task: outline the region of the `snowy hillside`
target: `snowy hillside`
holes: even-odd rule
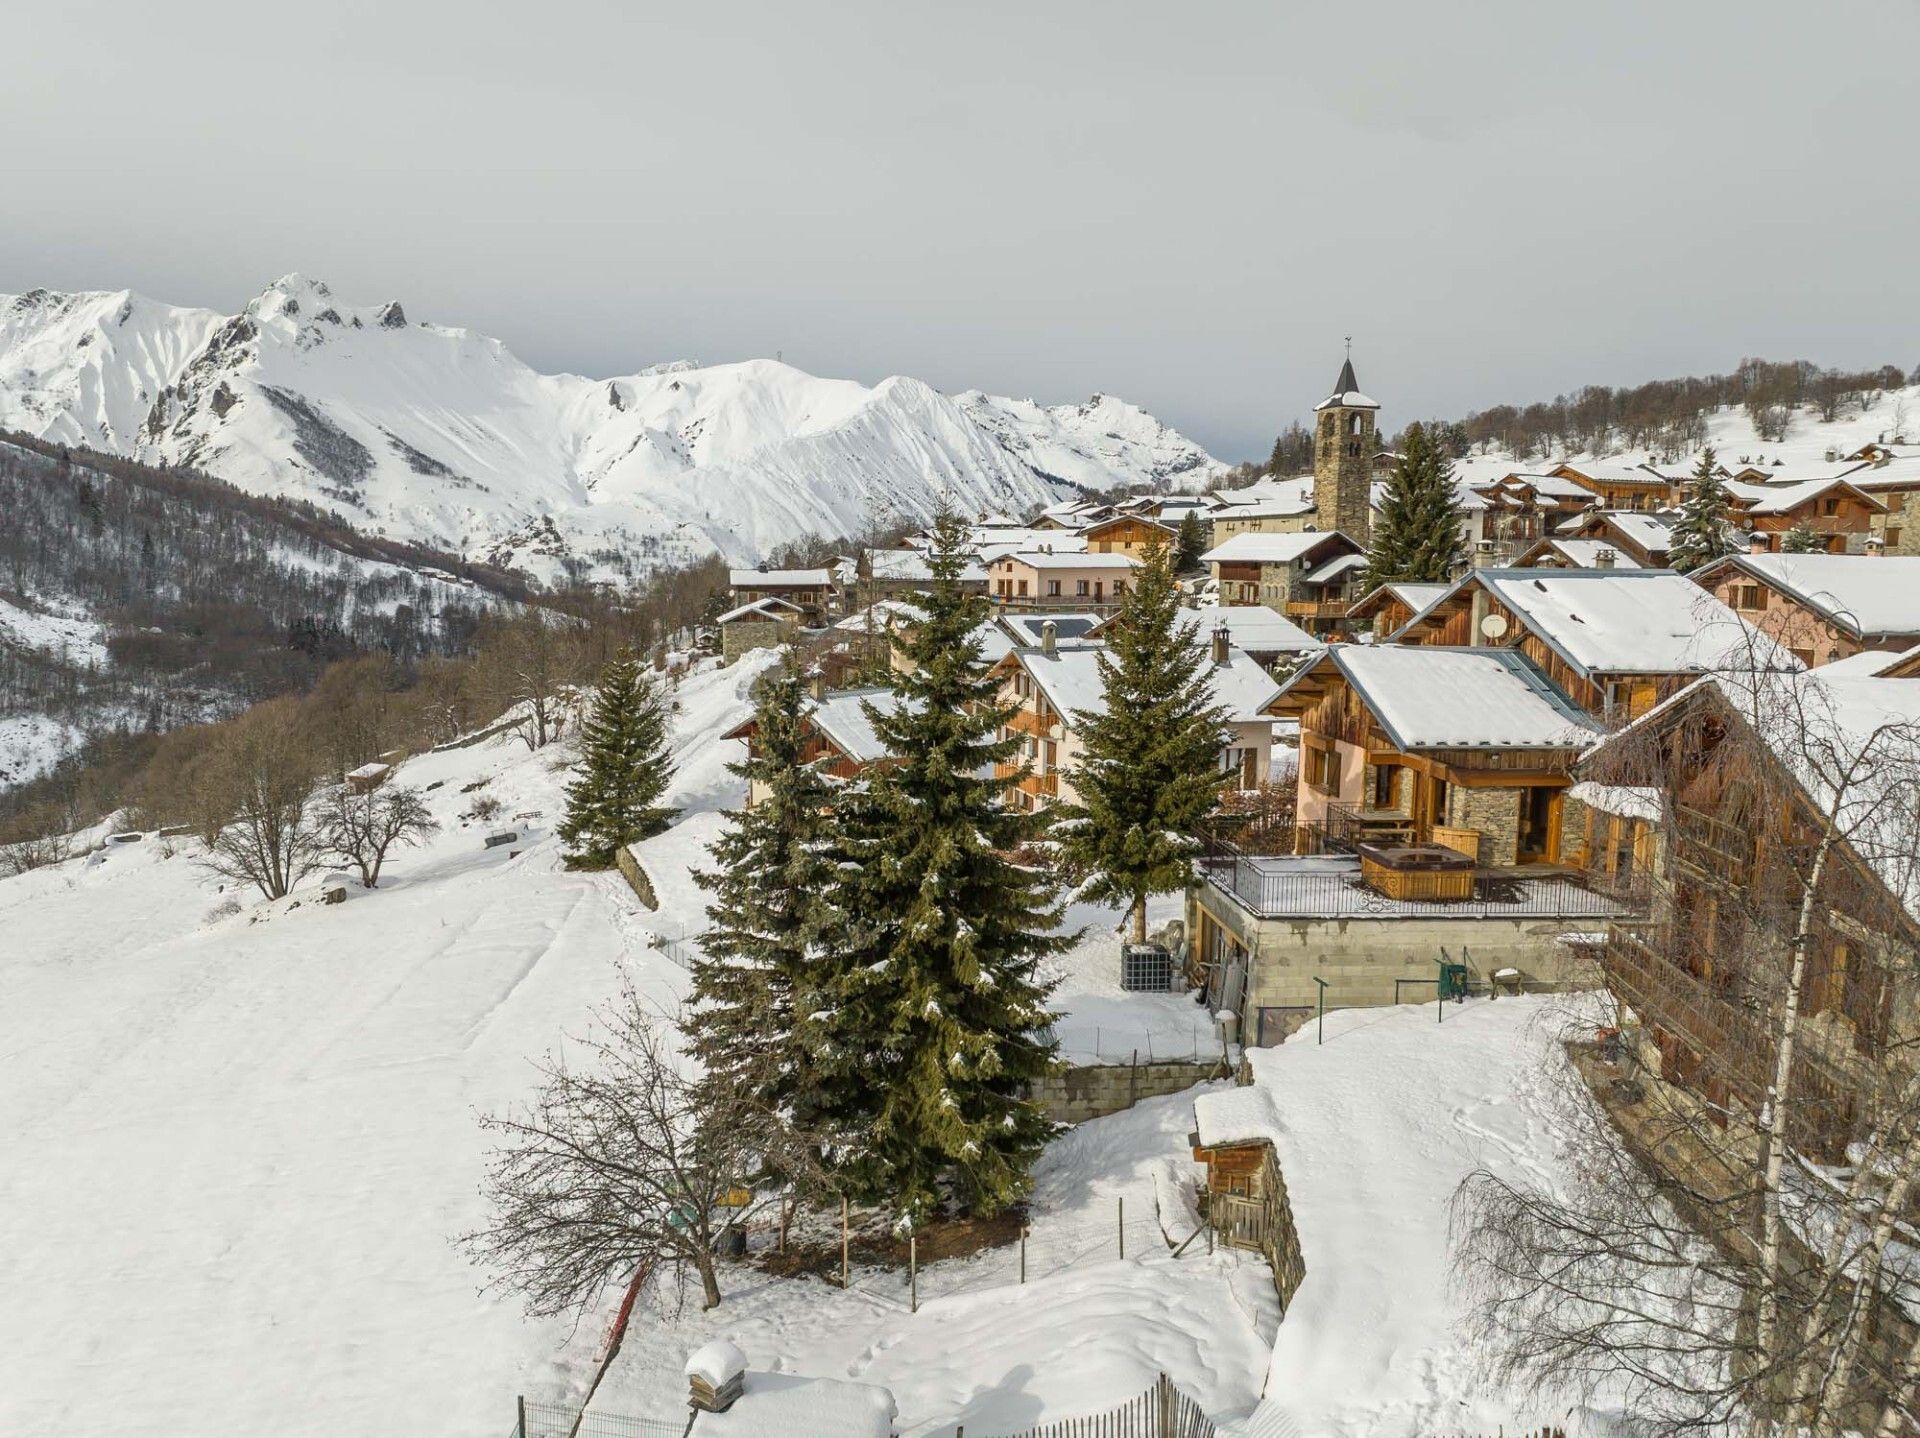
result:
[[[1197,446],[1134,407],[1109,397],[1053,408],[971,392],[950,398],[913,379],[893,376],[870,388],[763,360],[707,367],[675,363],[608,380],[535,373],[492,338],[411,319],[399,304],[350,307],[320,282],[289,274],[231,318],[158,304],[129,293],[0,297],[0,428],[203,469],[255,492],[314,499],[366,529],[523,565],[551,579],[571,560],[602,576],[716,553],[741,562],[804,534],[857,534],[876,522],[926,518],[943,496],[967,511],[1026,510],[1085,486],[1197,484],[1224,468]]]

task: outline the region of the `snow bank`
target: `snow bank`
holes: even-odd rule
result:
[[[891,1438],[897,1405],[887,1388],[863,1383],[782,1373],[747,1372],[744,1393],[726,1413],[699,1413],[688,1438]]]

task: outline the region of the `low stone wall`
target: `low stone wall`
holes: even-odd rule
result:
[[[626,845],[616,850],[616,867],[646,909],[657,910],[658,902],[654,888],[644,868]]]
[[[1029,1092],[1054,1122],[1077,1123],[1126,1110],[1141,1099],[1179,1093],[1200,1083],[1229,1076],[1226,1066],[1219,1061],[1203,1062],[1183,1061],[1134,1064],[1062,1066],[1035,1083]]]

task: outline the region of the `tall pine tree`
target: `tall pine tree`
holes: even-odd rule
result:
[[[1098,662],[1103,688],[1104,709],[1076,721],[1084,750],[1073,782],[1080,802],[1064,810],[1059,828],[1066,856],[1091,873],[1083,897],[1123,901],[1132,909],[1135,940],[1145,941],[1147,895],[1183,887],[1190,880],[1199,824],[1215,809],[1226,777],[1220,770],[1225,714],[1212,702],[1209,657],[1200,646],[1197,624],[1179,622],[1179,593],[1166,546],[1150,546]]]
[[[647,680],[638,661],[628,654],[609,663],[602,672],[592,712],[582,729],[580,766],[567,792],[567,813],[557,832],[568,847],[568,864],[575,868],[602,869],[612,866],[619,848],[665,830],[677,810],[659,805],[674,772],[668,745],[666,704],[659,690]]]
[[[1369,584],[1447,582],[1464,565],[1463,514],[1449,459],[1425,426],[1415,421],[1404,436],[1373,530],[1368,562]]]
[[[805,694],[794,655],[761,684],[749,756],[730,770],[760,792],[758,800],[732,816],[711,849],[716,868],[695,872],[696,882],[711,895],[701,957],[693,967],[692,1000],[681,1023],[689,1045],[713,1083],[778,1113],[811,1122],[814,1087],[798,1031],[797,1004],[807,1001],[812,910],[827,878],[822,842],[832,792],[828,779],[806,757]]]
[[[1201,556],[1207,549],[1207,530],[1196,510],[1189,510],[1183,517],[1178,527],[1174,563],[1175,573],[1190,573],[1201,568]]]
[[[1689,480],[1680,515],[1670,531],[1668,549],[1671,568],[1684,573],[1735,551],[1737,544],[1728,520],[1730,496],[1720,475],[1713,447],[1706,447]]]
[[[1000,735],[1012,712],[999,703],[977,632],[988,613],[986,599],[962,592],[959,575],[969,558],[963,522],[945,513],[935,523],[924,618],[902,642],[912,669],[897,678],[897,703],[867,707],[867,717],[889,756],[840,793],[832,817],[831,855],[835,877],[824,893],[815,940],[823,986],[804,1027],[839,1141],[837,1168],[847,1192],[859,1201],[886,1204],[910,1224],[928,1217],[949,1197],[974,1214],[995,1213],[1030,1191],[1030,1166],[1050,1135],[1051,1124],[1025,1091],[1050,1065],[1053,1050],[1039,961],[1065,947],[1053,881],[1011,857],[1036,834],[1035,819],[1008,806],[993,766],[1012,760],[1019,741]]]

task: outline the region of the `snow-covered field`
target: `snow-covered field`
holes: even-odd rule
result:
[[[493,744],[410,759],[401,780],[426,787],[443,832],[393,860],[379,890],[321,907],[312,889],[272,906],[218,889],[189,851],[151,838],[0,883],[0,1232],[1,1421],[15,1431],[145,1435],[173,1413],[204,1434],[496,1433],[517,1393],[579,1399],[600,1328],[527,1322],[510,1303],[477,1295],[477,1276],[449,1238],[477,1224],[482,1142],[473,1115],[526,1094],[532,1058],[578,1032],[627,971],[666,1009],[682,996],[687,976],[649,941],[703,927],[703,899],[687,872],[742,793],[725,768],[738,746],[717,737],[746,712],[759,658],[687,680],[675,726],[681,823],[642,849],[663,904],[649,915],[614,876],[566,873],[547,831],[559,815],[562,755]],[[919,1324],[901,1326],[904,1279],[876,1271],[844,1296],[813,1283],[749,1286],[721,1311],[764,1365],[778,1335],[831,1330],[831,1344],[782,1350],[788,1369],[857,1367],[882,1382],[926,1374],[901,1402],[929,1420],[961,1408],[1005,1418],[1082,1400],[1057,1363],[1025,1382],[1006,1377],[1048,1332],[1064,1343],[1068,1312],[1103,1314],[1081,1355],[1102,1384],[1141,1387],[1168,1364],[1225,1408],[1247,1405],[1272,1329],[1256,1299],[1266,1279],[1237,1256],[1168,1266],[1151,1220],[1155,1197],[1184,1159],[1188,1116],[1177,1100],[1082,1130],[1048,1156],[1025,1297],[994,1293],[1015,1277],[1008,1251],[929,1271]],[[1076,912],[1097,925],[1065,963],[1067,994],[1099,995],[1114,1029],[1130,1033],[1114,983],[1116,914]],[[527,836],[517,850],[482,848],[486,825],[460,821],[482,779]],[[631,1340],[677,1380],[683,1328]],[[657,1413],[677,1402],[637,1370],[611,1389]],[[1127,1262],[1109,1257],[1115,1199],[1127,1197],[1132,1234]],[[940,1303],[981,1338],[956,1347],[928,1319]],[[1177,1000],[1159,996],[1132,1025],[1141,1038]]]

